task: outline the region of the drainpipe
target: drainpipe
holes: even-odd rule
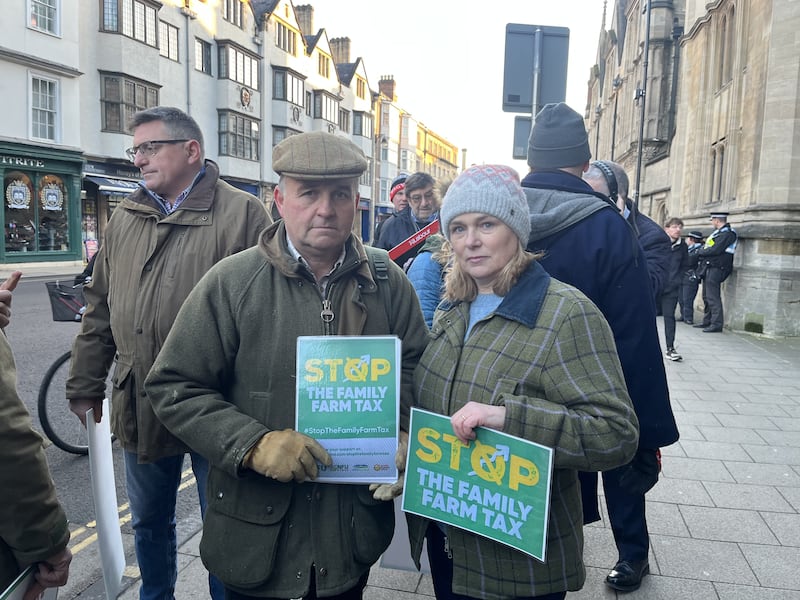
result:
[[[674,137],[676,120],[678,79],[679,77],[678,72],[680,60],[680,53],[679,38],[683,35],[684,28],[676,23],[673,26],[672,32],[673,46],[673,58],[672,77],[670,98],[670,102],[668,136],[670,140]]]
[[[191,91],[190,76],[191,72],[190,59],[191,54],[190,33],[190,22],[197,17],[196,13],[191,10],[190,4],[191,0],[184,0],[184,5],[181,9],[181,13],[185,16],[186,23],[185,32],[186,30],[185,47],[186,56],[185,61],[185,69],[186,111],[188,115],[191,115]]]
[[[264,158],[265,140],[269,139],[271,142],[271,129],[268,136],[265,129],[266,119],[267,104],[266,100],[267,76],[271,75],[269,65],[264,59],[264,42],[266,32],[267,22],[266,18],[262,18],[256,25],[253,41],[259,48],[260,63],[259,74],[260,79],[259,102],[259,118],[260,122],[259,139],[259,199],[266,209],[269,205],[270,199],[265,198],[264,188],[265,172]]]
[[[642,164],[643,146],[644,128],[647,103],[647,83],[649,59],[650,33],[651,0],[646,0],[646,6],[645,33],[643,53],[643,64],[642,87],[637,90],[637,98],[641,104],[638,145],[637,154],[635,189],[633,202],[637,209],[640,196],[640,188]]]

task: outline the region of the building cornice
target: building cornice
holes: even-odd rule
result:
[[[64,76],[74,78],[81,76],[84,73],[70,66],[46,60],[39,57],[24,53],[18,52],[2,46],[0,46],[0,60],[5,60],[26,66],[30,66]]]

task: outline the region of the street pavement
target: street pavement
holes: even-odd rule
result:
[[[602,583],[617,556],[605,509],[601,522],[585,527],[586,584],[580,592],[569,594],[568,598],[650,600],[800,600],[800,338],[777,339],[729,332],[707,333],[678,322],[675,346],[684,359],[680,362],[665,361],[673,406],[681,434],[680,442],[663,449],[663,472],[659,483],[648,493],[648,519],[651,536],[650,572],[637,592],[619,595]],[[429,575],[377,566],[373,568],[365,595],[366,600],[405,600],[434,596]],[[201,532],[188,532],[181,540],[176,598],[208,598],[206,573],[200,560],[198,547]],[[125,590],[119,598],[130,600],[138,598],[135,557],[129,555]],[[0,278],[11,269],[2,269]]]

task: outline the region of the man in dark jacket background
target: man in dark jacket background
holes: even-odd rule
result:
[[[670,240],[661,227],[651,219],[640,212],[634,203],[628,198],[629,178],[620,164],[610,161],[599,160],[591,163],[582,178],[587,181],[594,190],[605,195],[616,204],[622,214],[634,230],[645,255],[654,299],[657,300],[667,281],[667,268],[670,252]]]
[[[688,325],[692,325],[694,318],[694,304],[700,281],[696,271],[698,267],[699,255],[699,251],[703,246],[704,235],[699,230],[694,230],[689,232],[686,238],[688,257],[688,261],[687,268],[682,275],[682,280],[680,296],[681,316],[681,320]]]
[[[661,310],[663,317],[666,348],[665,357],[673,361],[679,361],[683,358],[677,352],[674,345],[676,325],[675,312],[681,288],[681,282],[688,265],[688,248],[681,235],[684,223],[680,218],[672,217],[665,224],[664,229],[671,241],[671,249],[667,265],[668,275],[660,298]]]
[[[438,214],[440,202],[433,177],[425,172],[416,172],[408,177],[405,182],[405,196],[409,206],[390,218],[382,226],[380,235],[374,246],[389,251],[414,234],[438,218]],[[408,261],[416,256],[422,246],[424,237],[416,247],[394,259],[401,268]]]
[[[403,211],[408,205],[405,192],[405,182],[408,176],[406,173],[401,173],[390,184],[389,196],[390,200],[393,205],[393,211],[386,219],[378,223],[374,233],[373,244],[375,244],[380,237],[381,231],[384,224],[387,220]]]
[[[636,456],[629,465],[603,473],[604,488],[609,516],[619,555],[616,565],[606,578],[607,585],[620,591],[633,591],[640,586],[642,577],[649,572],[649,539],[645,514],[645,492],[657,482],[659,448],[677,442],[678,433],[671,407],[655,319],[655,304],[644,254],[630,226],[621,216],[616,206],[594,191],[581,177],[589,165],[590,149],[583,121],[578,113],[563,103],[546,105],[535,118],[528,149],[528,161],[531,171],[522,181],[529,204],[532,231],[527,250],[545,253],[540,263],[552,276],[581,290],[599,307],[612,329],[629,392],[640,423],[640,443]],[[596,473],[581,473],[585,522],[599,520]]]

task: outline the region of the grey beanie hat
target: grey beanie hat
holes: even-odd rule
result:
[[[520,184],[518,173],[512,168],[502,165],[475,165],[462,172],[449,187],[442,203],[439,218],[443,235],[450,240],[449,223],[457,216],[468,213],[479,213],[491,215],[505,223],[517,236],[523,244],[527,244],[530,233],[530,223],[528,203]]]
[[[534,169],[554,169],[578,166],[590,161],[591,155],[588,137],[582,117],[564,102],[555,104],[546,104],[536,116],[528,143],[527,164]]]

